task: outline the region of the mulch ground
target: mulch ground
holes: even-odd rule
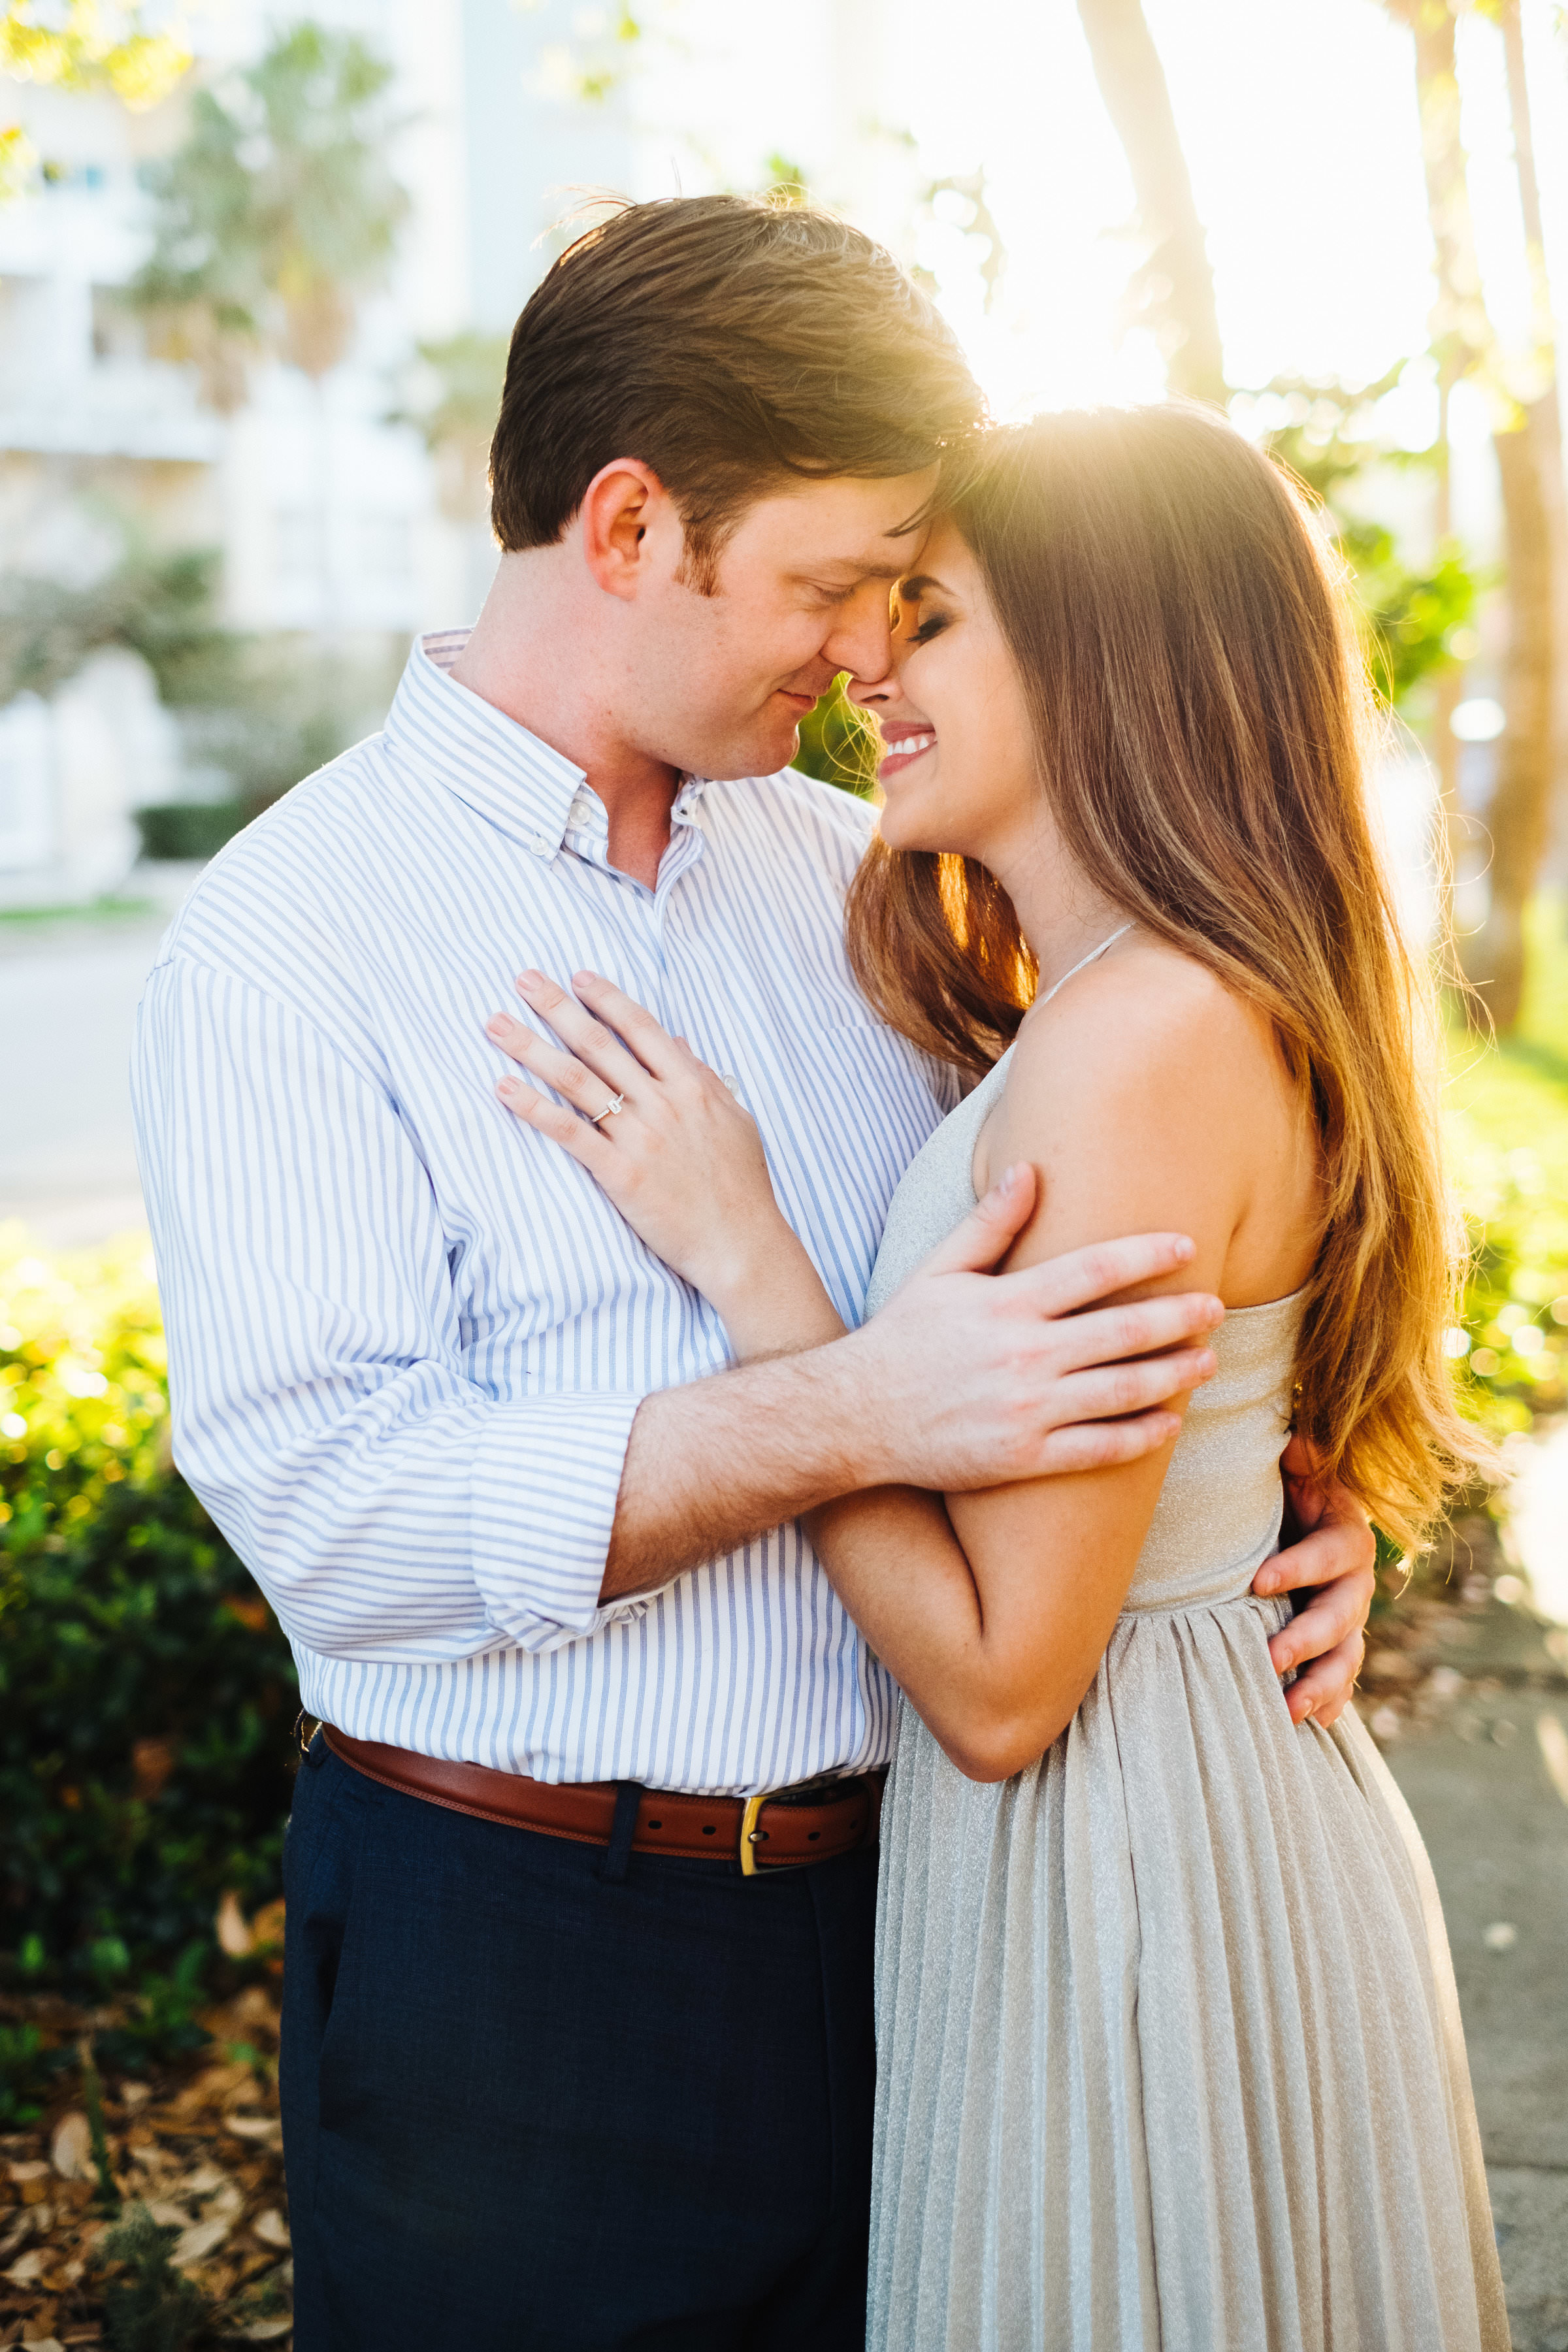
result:
[[[112,2210],[93,2155],[90,2121],[77,2078],[33,2127],[0,2137],[0,2347],[157,2348],[163,2352],[253,2341],[288,2347],[291,2333],[289,2246],[276,2090],[277,2004],[268,1990],[252,1985],[226,2007],[201,2017],[213,2041],[195,2060],[142,2079],[105,2077],[101,2094],[104,2147],[119,2210]],[[127,2249],[125,2225],[143,2211],[141,2242]],[[47,2021],[57,2032],[77,2022],[57,2012]],[[247,2056],[214,2058],[238,2046]]]

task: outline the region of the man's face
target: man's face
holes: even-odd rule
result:
[[[889,667],[889,585],[915,566],[924,532],[902,529],[933,493],[935,468],[889,479],[832,477],[765,497],[749,508],[721,550],[712,593],[703,593],[691,579],[672,513],[636,604],[636,621],[629,634],[625,731],[640,751],[680,770],[720,779],[775,772],[795,756],[799,723],[839,671],[879,679]]]

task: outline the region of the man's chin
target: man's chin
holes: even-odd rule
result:
[[[712,762],[699,772],[716,782],[773,774],[791,765],[800,749],[798,723],[783,727],[775,726],[743,743],[729,743],[714,753]]]

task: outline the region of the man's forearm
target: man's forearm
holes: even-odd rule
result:
[[[600,1599],[605,1602],[656,1589],[683,1571],[728,1551],[818,1505],[879,1480],[881,1471],[875,1444],[875,1410],[855,1371],[853,1339],[759,1363],[647,1397],[637,1411],[628,1443]]]
[[[601,1603],[651,1590],[814,1507],[868,1487],[894,1485],[957,1493],[1135,1460],[1168,1441],[1176,1427],[1165,1402],[1212,1374],[1215,1359],[1199,1343],[1224,1313],[1209,1294],[1164,1295],[1087,1313],[1090,1301],[1168,1274],[1192,1253],[1181,1235],[1136,1235],[995,1279],[987,1272],[1022,1220],[1033,1193],[1026,1187],[1011,1201],[991,1194],[866,1327],[837,1339],[811,1339],[837,1321],[830,1308],[788,1328],[787,1343],[800,1350],[645,1399],[631,1427],[600,1591]]]

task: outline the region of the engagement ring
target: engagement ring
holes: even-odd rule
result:
[[[599,1113],[592,1116],[589,1123],[599,1124],[605,1119],[620,1112],[624,1106],[625,1098],[623,1094],[617,1093],[607,1102]]]

